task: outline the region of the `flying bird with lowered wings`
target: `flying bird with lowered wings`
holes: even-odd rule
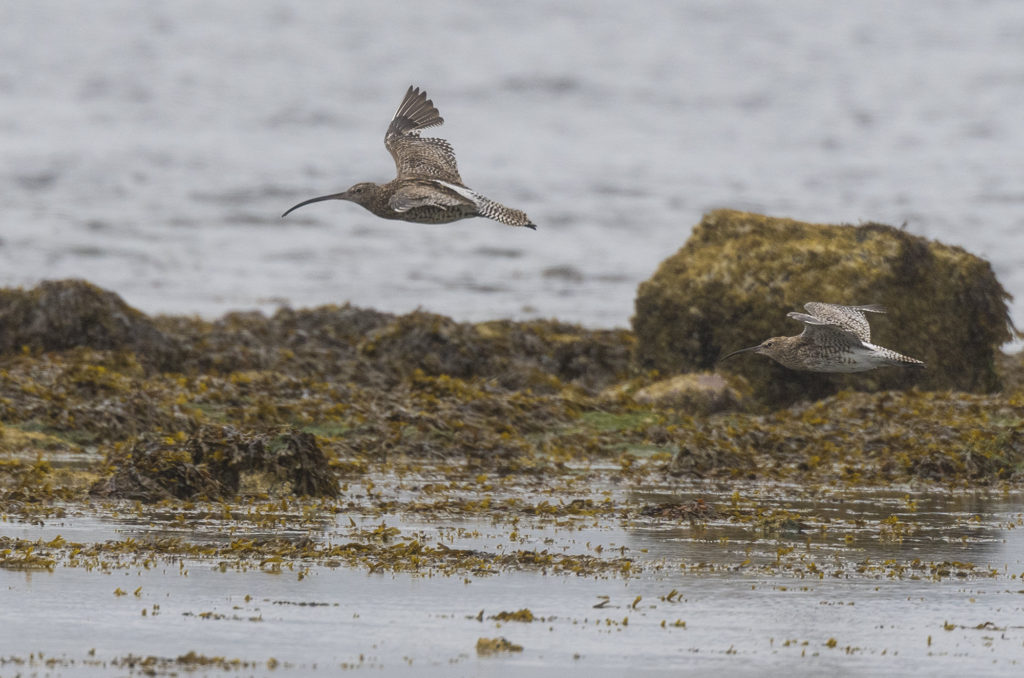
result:
[[[884,366],[925,367],[924,362],[871,343],[870,327],[865,313],[885,313],[884,307],[877,305],[847,306],[809,301],[804,307],[807,313],[789,312],[786,316],[804,323],[804,331],[798,336],[769,338],[759,345],[734,351],[719,360],[723,360],[742,353],[751,352],[767,356],[790,369],[819,372],[844,373],[862,372]]]

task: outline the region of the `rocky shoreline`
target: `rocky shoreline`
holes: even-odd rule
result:
[[[148,317],[126,306],[116,295],[79,281],[60,281],[32,290],[3,292],[41,298],[37,313],[52,320],[23,323],[20,347],[8,340],[0,367],[0,512],[15,513],[55,502],[118,498],[142,501],[236,500],[245,496],[307,495],[330,498],[344,494],[344,484],[366,473],[403,464],[441,463],[453,478],[477,474],[526,475],[556,481],[570,465],[611,464],[619,474],[865,485],[932,483],[962,487],[1021,484],[1024,479],[1024,370],[1020,356],[1001,355],[996,366],[1006,387],[1001,393],[975,394],[952,391],[847,392],[769,412],[752,398],[742,378],[706,372],[668,388],[657,373],[640,371],[632,360],[636,338],[627,330],[595,331],[551,321],[466,324],[423,312],[398,316],[347,306],[230,315],[213,322],[181,317]],[[73,346],[45,346],[56,335]],[[73,336],[73,327],[93,328],[85,336]],[[49,313],[54,297],[64,306]],[[35,338],[24,328],[42,328]]]

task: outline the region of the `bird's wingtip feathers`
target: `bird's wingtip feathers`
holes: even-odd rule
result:
[[[882,304],[870,304],[864,305],[854,307],[862,311],[877,313],[887,313],[886,307]]]
[[[426,91],[414,86],[410,86],[392,119],[392,123],[389,127],[387,134],[409,134],[418,135],[419,130],[442,125],[444,121]]]

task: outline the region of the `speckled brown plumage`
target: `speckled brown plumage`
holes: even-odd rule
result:
[[[885,309],[878,305],[846,306],[809,301],[804,307],[808,313],[790,312],[787,316],[805,323],[804,331],[799,336],[770,338],[757,346],[741,349],[724,356],[721,360],[748,351],[768,356],[789,369],[819,372],[848,373],[864,371],[885,366],[925,367],[924,362],[871,343],[870,327],[865,312],[884,313]]]
[[[309,199],[290,208],[283,216],[300,207],[315,202],[333,199],[346,200],[357,203],[379,217],[421,223],[447,223],[466,218],[480,216],[513,226],[537,228],[524,212],[504,206],[477,193],[463,184],[451,145],[443,139],[420,137],[422,130],[443,124],[443,119],[424,91],[410,87],[394,116],[385,135],[385,145],[395,161],[397,175],[395,179],[382,185],[366,182],[356,184],[344,192]]]

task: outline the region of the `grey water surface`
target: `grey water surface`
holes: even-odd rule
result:
[[[644,2],[389,2],[297,3],[278,0],[235,2],[40,2],[0,2],[0,285],[29,285],[46,278],[82,277],[114,290],[146,312],[198,313],[209,318],[230,310],[346,302],[401,313],[419,307],[465,320],[544,316],[601,327],[628,325],[636,286],[685,241],[692,226],[710,208],[729,207],[825,223],[885,222],[986,256],[1011,294],[1017,324],[1024,319],[1024,5],[1014,0],[824,3],[812,0]],[[340,190],[360,180],[390,180],[395,168],[381,141],[388,122],[408,85],[425,87],[447,121],[439,133],[453,143],[468,186],[527,212],[540,227],[535,233],[476,219],[438,227],[382,221],[350,203],[318,203],[281,220],[280,213],[302,199]]]

